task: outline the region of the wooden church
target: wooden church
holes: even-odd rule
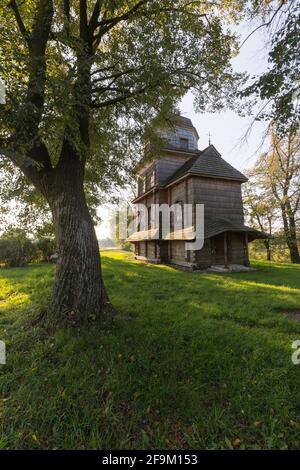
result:
[[[224,160],[214,146],[210,145],[203,150],[198,150],[198,134],[190,119],[180,116],[175,116],[172,120],[169,127],[158,131],[164,143],[159,155],[150,158],[146,154],[138,169],[138,193],[133,202],[145,205],[149,213],[153,204],[168,204],[171,208],[172,204],[204,204],[204,243],[201,250],[191,250],[186,248],[186,241],[192,241],[195,235],[193,230],[182,230],[179,236],[170,222],[170,231],[163,237],[155,238],[150,216],[147,223],[147,227],[137,227],[136,231],[129,236],[128,240],[134,243],[136,259],[156,263],[164,263],[177,265],[192,269],[202,269],[221,266],[226,268],[232,265],[240,265],[249,266],[248,243],[257,238],[266,238],[267,235],[245,225],[243,207],[241,185],[248,180],[244,175]],[[148,144],[146,153],[151,153],[151,149]]]

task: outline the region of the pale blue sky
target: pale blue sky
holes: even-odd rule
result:
[[[255,123],[246,141],[243,137],[247,130],[253,119],[250,116],[246,118],[241,118],[235,113],[230,111],[226,111],[216,114],[198,114],[194,111],[192,94],[188,93],[181,102],[180,107],[181,113],[192,120],[194,125],[197,129],[199,136],[199,148],[202,149],[208,145],[208,133],[210,133],[212,142],[221,154],[223,158],[239,170],[243,170],[252,165],[257,157],[260,150],[266,126],[266,123]],[[237,57],[233,59],[233,65],[235,70],[241,72],[245,71],[252,75],[260,74],[266,69],[267,65],[266,54],[267,50],[266,45],[267,39],[265,29],[260,29],[248,39],[241,49]],[[103,207],[99,209],[99,214],[103,221],[96,229],[98,238],[107,238],[110,234],[110,227],[109,220],[111,213],[108,208]],[[253,24],[250,25],[244,24],[237,29],[242,42],[255,27]]]
[[[211,141],[221,154],[224,159],[240,170],[242,170],[252,165],[257,157],[262,142],[266,124],[256,122],[253,126],[247,140],[243,139],[249,126],[253,120],[250,116],[246,118],[239,117],[235,112],[227,111],[216,114],[196,114],[193,107],[193,96],[189,92],[181,102],[180,109],[183,115],[192,119],[194,125],[197,129],[199,136],[199,148],[202,149],[208,145],[208,134],[211,133]],[[265,29],[260,29],[250,37],[242,47],[239,54],[232,62],[235,70],[241,72],[245,71],[252,75],[260,74],[267,66]],[[238,29],[243,41],[254,28],[253,23],[250,28],[246,23]]]

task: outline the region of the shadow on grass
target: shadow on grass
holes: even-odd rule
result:
[[[300,294],[288,272],[281,275],[282,283],[278,284],[278,268],[270,266],[254,273],[227,275],[203,274],[178,271],[166,266],[143,265],[118,252],[103,256],[104,277],[117,312],[113,321],[104,331],[93,325],[76,330],[59,331],[53,336],[28,342],[29,334],[15,328],[6,333],[10,349],[7,366],[0,373],[0,389],[3,396],[0,445],[4,448],[143,448],[172,449],[195,448],[298,448],[300,427],[298,391],[300,386],[300,375],[291,361],[291,341],[300,337],[300,325],[295,325],[278,313],[280,307],[300,305]],[[53,266],[33,266],[26,271],[0,272],[0,281],[9,282],[14,290],[29,292],[29,298],[38,303],[51,287]],[[41,292],[39,281],[46,283]]]

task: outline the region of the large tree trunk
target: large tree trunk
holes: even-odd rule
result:
[[[290,248],[291,261],[294,263],[299,264],[300,262],[300,258],[298,246],[297,241],[297,234],[295,218],[294,214],[291,209],[290,204],[288,206],[289,228],[290,226],[290,243],[289,250]]]
[[[265,241],[264,239],[264,244],[266,249],[267,255],[267,260],[270,261],[272,260],[272,256],[270,244],[270,240],[266,239]]]
[[[300,262],[299,249],[298,250],[297,240],[296,229],[294,217],[290,212],[288,215],[286,208],[282,208],[282,212],[284,227],[284,231],[290,255],[291,262],[295,264],[299,264]]]
[[[59,258],[57,264],[56,275],[49,312],[49,321],[55,323],[63,323],[68,322],[72,324],[80,323],[100,317],[109,302],[105,289],[102,276],[99,248],[92,219],[87,206],[83,188],[83,181],[79,178],[72,177],[69,172],[63,185],[51,198],[50,203],[55,227]]]
[[[300,262],[299,249],[298,249],[296,237],[291,233],[289,233],[287,240],[288,247],[289,249],[291,262],[295,264],[299,264]]]

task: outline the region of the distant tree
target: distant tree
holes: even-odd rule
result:
[[[31,261],[35,259],[37,253],[36,248],[33,242],[27,236],[25,232],[19,229],[10,229],[3,234],[0,238],[0,262],[10,267],[22,267]]]
[[[1,181],[0,190],[0,227],[4,230],[12,225],[20,228],[35,238],[46,237],[55,237],[55,230],[49,205],[43,196],[26,178],[23,173],[3,158],[0,162],[0,177]],[[96,188],[92,186],[92,182],[90,180],[85,186],[85,193],[94,224],[99,221],[97,214],[97,208],[106,197]]]
[[[273,236],[273,226],[277,218],[276,209],[276,200],[272,197],[267,197],[262,193],[257,191],[256,183],[249,181],[244,189],[244,197],[243,197],[245,208],[245,214],[249,219],[252,225],[253,225],[258,229]],[[269,261],[272,259],[271,240],[268,238],[262,240],[264,246],[266,250],[267,258]]]
[[[56,246],[55,239],[53,238],[40,238],[35,242],[37,248],[41,254],[42,256],[43,261],[49,261],[49,257],[55,253],[56,251]]]
[[[99,240],[99,246],[102,248],[108,248],[115,247],[115,242],[112,238],[108,237],[107,238]]]
[[[53,224],[51,220],[50,221],[46,221],[35,228],[34,235],[35,239],[48,239],[53,240],[55,236],[55,233]]]
[[[300,145],[299,132],[295,134],[293,129],[285,136],[278,135],[276,131],[276,126],[270,127],[270,134],[271,146],[269,151],[261,156],[249,173],[253,176],[259,187],[262,191],[266,202],[273,199],[280,212],[287,244],[289,249],[291,261],[298,264],[300,261],[297,239],[297,224],[299,216],[300,202]]]
[[[295,129],[299,127],[300,109],[300,36],[300,0],[251,0],[248,11],[251,19],[260,19],[260,24],[252,30],[251,35],[262,27],[267,28],[269,41],[268,70],[260,75],[255,77],[251,84],[245,88],[241,94],[244,97],[256,97],[258,106],[261,110],[257,113],[256,120],[277,121],[277,131],[283,133],[291,127]]]
[[[218,3],[204,0],[65,0],[11,0],[0,4],[1,47],[0,75],[6,84],[6,103],[0,105],[0,155],[13,164],[40,193],[51,209],[59,253],[54,290],[47,320],[53,324],[66,321],[70,312],[78,323],[100,316],[108,302],[102,276],[98,244],[85,193],[101,186],[102,191],[109,190],[113,181],[119,182],[139,156],[137,148],[146,125],[157,115],[156,125],[189,89],[194,90],[197,109],[219,110],[226,104],[231,106],[236,83],[241,77],[232,71],[230,60],[236,46],[233,34],[223,30],[221,24],[232,4],[226,1]]]

